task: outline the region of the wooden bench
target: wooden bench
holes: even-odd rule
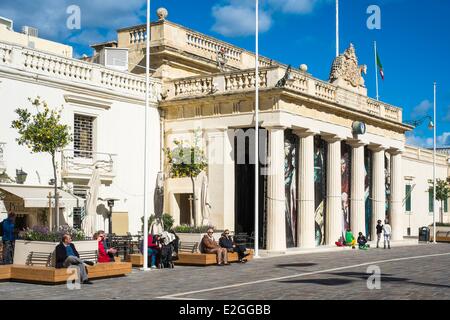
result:
[[[11,265],[0,265],[0,280],[9,280],[11,277]]]
[[[12,281],[27,282],[35,283],[52,284],[64,283],[71,277],[73,277],[73,273],[66,268],[57,269],[53,267],[39,266],[15,265],[11,265],[11,273],[10,277]],[[107,278],[121,276],[131,273],[132,269],[131,263],[123,262],[112,262],[108,263],[99,263],[93,266],[87,266],[89,279]]]
[[[51,266],[52,263],[53,253],[31,252],[27,259],[27,265],[10,265],[9,279],[14,281],[51,284],[65,283],[72,275],[73,278],[73,272],[65,268],[58,269]],[[97,263],[98,258],[97,251],[93,250],[94,251],[79,251],[80,258],[86,261],[90,261],[97,264],[93,266],[87,266],[89,279],[107,278],[111,277],[122,276],[131,273],[132,269],[131,263],[121,262],[119,257],[115,262],[105,263]],[[5,280],[6,278],[7,271],[5,271]]]
[[[436,233],[436,241],[439,242],[450,242],[450,232],[444,231],[439,231],[437,232]]]
[[[216,254],[212,254],[202,253],[198,252],[199,242],[181,242],[179,247],[178,260],[174,261],[175,264],[180,265],[193,265],[204,266],[217,264]],[[228,262],[239,262],[238,254],[235,252],[228,252]],[[253,258],[253,250],[248,249],[246,252],[250,254],[245,258],[249,261]]]

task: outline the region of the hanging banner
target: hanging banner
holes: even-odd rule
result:
[[[351,177],[351,147],[343,141],[341,144],[341,189],[342,211],[342,225],[341,229],[342,235],[345,239],[345,233],[350,227],[350,201],[351,195],[350,193],[351,189],[350,185]],[[357,230],[353,230],[354,233]]]
[[[371,228],[373,222],[372,217],[372,160],[372,151],[365,146],[365,157],[364,161],[365,167],[365,215],[366,233],[366,237],[372,241]]]
[[[326,175],[327,143],[319,137],[317,135],[314,139],[314,174],[315,196],[315,237],[317,246],[325,244],[325,232],[326,210]]]
[[[297,170],[298,166],[297,161],[297,152],[298,140],[297,136],[286,130],[285,137],[285,146],[284,150],[285,152],[285,206],[286,228],[286,247],[297,247],[297,200]]]

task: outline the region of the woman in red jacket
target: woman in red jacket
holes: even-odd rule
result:
[[[105,249],[104,244],[104,234],[96,234],[98,233],[94,234],[94,240],[95,238],[98,242],[98,263],[104,263],[111,262],[111,259],[108,253]]]

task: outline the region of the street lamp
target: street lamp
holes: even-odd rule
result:
[[[405,121],[405,123],[416,127],[422,124],[425,120],[429,119],[428,126],[429,130],[433,129],[433,183],[433,239],[433,243],[436,243],[436,81],[434,84],[434,103],[433,118],[428,115],[418,120]]]
[[[121,199],[111,198],[107,198],[105,199],[99,198],[99,200],[104,201],[106,201],[109,208],[108,221],[108,233],[111,234],[112,234],[112,212],[115,202],[115,201],[119,201]]]

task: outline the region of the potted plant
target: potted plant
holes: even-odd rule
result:
[[[74,244],[79,252],[84,251],[93,251],[98,249],[98,244],[97,240],[86,240],[86,238],[83,231],[71,227],[67,225],[63,225],[54,231],[49,230],[49,228],[41,226],[36,226],[27,229],[20,234],[20,239],[15,241],[14,260],[14,264],[22,265],[26,265],[29,256],[31,252],[49,253],[53,253],[57,244],[60,242],[64,234],[70,234]]]

